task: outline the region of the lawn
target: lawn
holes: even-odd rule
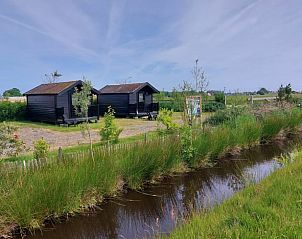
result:
[[[20,127],[37,128],[41,128],[55,131],[64,132],[74,132],[81,131],[81,127],[79,125],[66,127],[67,126],[62,126],[51,124],[38,122],[24,121],[13,121],[9,123],[11,123],[16,126]],[[148,120],[149,119],[141,118],[137,119],[131,118],[116,118],[116,123],[118,127],[122,128],[140,125],[144,125]],[[95,130],[99,130],[100,128],[100,124],[102,124],[102,119],[101,117],[98,123],[91,123],[90,125],[91,129]],[[173,117],[174,121],[180,121],[182,118],[182,113],[180,112],[174,112]]]
[[[288,164],[283,168],[278,170],[258,184],[254,185],[252,184],[242,191],[238,193],[233,197],[208,212],[198,214],[193,216],[188,223],[181,226],[174,231],[169,238],[269,238],[302,238],[302,219],[301,215],[302,211],[302,149],[290,155],[293,162]]]

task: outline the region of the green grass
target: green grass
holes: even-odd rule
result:
[[[283,168],[278,170],[258,184],[249,186],[222,204],[212,209],[208,212],[197,214],[192,217],[187,224],[182,225],[171,234],[169,238],[220,238],[252,238],[302,238],[302,216],[301,218],[302,209],[302,150],[296,152],[292,155],[294,162],[287,165]]]
[[[232,121],[214,128],[207,128],[203,131],[194,131],[193,145],[194,149],[193,160],[188,163],[183,157],[183,148],[178,133],[165,136],[165,139],[159,138],[155,134],[146,142],[136,142],[120,149],[102,150],[96,144],[94,148],[95,162],[90,158],[89,150],[83,146],[68,150],[73,154],[64,154],[62,162],[57,163],[56,156],[53,156],[53,163],[38,170],[30,170],[23,172],[17,170],[10,171],[0,167],[0,232],[9,225],[18,225],[22,228],[36,228],[42,225],[45,218],[60,216],[80,211],[85,207],[101,202],[103,197],[113,195],[124,185],[132,189],[139,189],[147,182],[151,182],[165,175],[202,166],[208,163],[213,163],[220,156],[237,147],[248,147],[259,142],[263,133],[263,122],[250,115],[242,115]],[[283,114],[282,117],[289,117],[284,122],[282,129],[296,126],[301,123],[301,111]]]
[[[51,124],[38,122],[26,121],[10,121],[10,123],[21,128],[26,128],[24,127],[31,128],[46,129],[61,132],[77,132],[81,131],[81,127],[79,125],[71,126],[68,127]],[[121,128],[132,126],[143,125],[148,122],[148,119],[141,118],[137,119],[129,118],[116,118],[115,120],[118,127]],[[101,117],[98,123],[91,123],[90,126],[92,130],[100,130],[103,120]],[[174,112],[173,115],[173,120],[181,120],[182,113],[180,112]]]

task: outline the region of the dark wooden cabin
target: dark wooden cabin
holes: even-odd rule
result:
[[[159,109],[159,104],[153,102],[153,93],[159,93],[159,91],[150,84],[146,82],[144,83],[136,83],[126,84],[112,85],[108,85],[100,89],[99,105],[100,109],[100,114],[103,115],[107,110],[108,106],[111,106],[115,111],[116,116],[121,116],[138,117],[147,116],[151,113],[153,114],[157,114]]]
[[[76,87],[80,89],[84,83],[80,80],[78,81],[74,81],[54,83],[42,84],[32,89],[24,94],[27,99],[27,113],[30,120],[35,121],[54,123],[75,124],[84,121],[84,119],[76,115],[74,107],[72,105],[72,96],[75,91]],[[98,103],[99,91],[93,88],[91,92],[93,99],[89,108],[88,116],[90,121],[98,120],[99,116],[99,108]]]

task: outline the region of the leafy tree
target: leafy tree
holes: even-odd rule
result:
[[[292,96],[292,91],[291,84],[287,84],[285,87],[282,85],[279,87],[278,92],[277,99],[282,103],[284,101],[290,102],[289,101],[291,100]]]
[[[165,109],[161,109],[157,117],[157,121],[161,123],[165,126],[167,130],[174,130],[178,128],[178,125],[174,122],[173,121],[173,110]]]
[[[292,97],[292,89],[291,84],[288,84],[285,88],[284,92],[285,90],[285,99],[288,103],[291,99]]]
[[[262,88],[256,92],[258,93],[256,94],[263,95],[270,93],[269,92],[266,88]]]
[[[87,80],[83,76],[83,84],[81,88],[80,89],[76,87],[75,88],[75,92],[72,96],[72,103],[75,110],[77,116],[85,118],[85,122],[82,125],[82,131],[84,138],[87,134],[89,139],[90,145],[90,150],[92,159],[94,160],[93,147],[91,135],[91,131],[89,123],[88,111],[92,100],[92,96],[91,93],[92,87],[91,82]]]
[[[6,97],[18,97],[22,96],[22,95],[19,89],[17,88],[14,88],[4,91],[3,96]]]
[[[114,109],[109,106],[107,111],[104,116],[104,126],[100,131],[100,135],[102,139],[103,140],[107,140],[108,142],[110,141],[117,144],[119,136],[122,131],[122,129],[119,129],[116,125],[114,121],[115,118],[114,113],[115,115]]]

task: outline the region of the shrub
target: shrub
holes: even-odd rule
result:
[[[205,102],[204,104],[203,102],[202,108],[203,112],[215,112],[219,110],[225,109],[225,105],[223,103],[219,102]]]
[[[24,149],[24,145],[23,141],[19,139],[19,137],[16,133],[17,129],[18,128],[10,124],[3,122],[5,123],[0,123],[0,156],[17,156]]]
[[[214,94],[215,100],[217,102],[224,104],[225,102],[225,96],[223,92],[218,92]]]
[[[195,149],[193,143],[193,135],[192,128],[188,126],[184,126],[182,129],[180,134],[181,138],[181,148],[182,158],[188,166],[192,167],[193,165],[194,167]]]
[[[49,144],[43,139],[45,138],[41,138],[41,139],[36,141],[35,143],[34,141],[34,152],[33,152],[35,160],[36,159],[46,159],[49,151]]]
[[[157,121],[161,123],[165,126],[167,130],[174,130],[178,128],[179,126],[174,122],[173,121],[173,110],[165,109],[160,109],[159,113],[157,117]]]
[[[119,136],[122,131],[122,129],[119,129],[116,125],[114,121],[115,118],[114,113],[115,115],[114,109],[111,108],[111,106],[109,106],[107,111],[104,116],[104,126],[100,131],[100,135],[102,140],[110,141],[113,143],[117,143],[118,141]]]
[[[233,107],[222,110],[217,111],[217,112],[205,120],[204,124],[208,124],[212,126],[216,126],[217,125],[222,124],[231,120],[233,120],[237,118],[238,116],[243,114],[246,113],[246,108],[242,107],[231,106]]]
[[[25,119],[26,113],[26,103],[22,102],[14,102],[2,101],[4,102],[0,102],[0,122],[12,120],[21,120]]]

